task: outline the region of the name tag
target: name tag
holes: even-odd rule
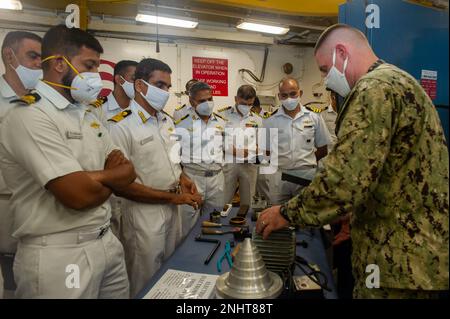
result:
[[[304,125],[304,129],[313,128],[313,125]]]
[[[83,134],[81,132],[67,131],[66,130],[66,135],[67,139],[81,139],[83,138]]]
[[[148,137],[143,139],[143,140],[140,141],[140,145],[143,145],[153,140],[153,135],[152,135]]]

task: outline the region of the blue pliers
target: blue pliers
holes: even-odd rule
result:
[[[218,272],[221,272],[222,270],[222,263],[225,257],[226,257],[227,260],[230,268],[232,267],[233,263],[231,253],[231,246],[230,241],[227,241],[225,246],[225,250],[223,255],[221,256],[217,262],[217,266]]]

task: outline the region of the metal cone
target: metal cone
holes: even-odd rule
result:
[[[250,238],[246,238],[241,247],[237,255],[230,272],[224,274],[217,279],[216,286],[216,293],[221,298],[246,299],[259,299],[276,298],[282,292],[283,286],[281,278],[276,274],[267,270],[260,254]]]

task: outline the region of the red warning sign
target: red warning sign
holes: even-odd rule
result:
[[[421,77],[421,85],[424,89],[431,99],[435,99],[437,94],[437,71],[426,70],[422,70]]]
[[[204,82],[211,86],[214,96],[228,96],[228,59],[223,59],[200,57],[192,57],[193,78]]]

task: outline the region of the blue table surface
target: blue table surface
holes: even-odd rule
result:
[[[214,247],[213,243],[197,242],[194,240],[197,235],[201,234],[201,222],[205,220],[209,220],[209,214],[203,214],[191,231],[145,286],[143,290],[138,294],[137,298],[143,298],[148,292],[164,274],[169,269],[179,270],[181,271],[219,275],[231,270],[226,260],[222,261],[222,272],[219,273],[216,266],[217,261],[224,252],[226,240],[234,241],[233,234],[217,235],[201,235],[206,238],[217,239],[221,240],[221,245],[207,266],[203,263]],[[329,288],[333,291],[329,292],[324,290],[324,296],[328,299],[336,299],[337,295],[331,271],[327,259],[320,232],[316,229],[312,230],[297,230],[297,242],[303,240],[308,243],[308,247],[297,246],[296,254],[304,258],[310,263],[317,264],[320,269],[327,277]],[[236,216],[238,208],[234,206],[227,217],[221,219],[221,223],[228,224],[229,219]],[[251,231],[256,223],[250,221],[251,214],[250,210],[247,216]],[[303,275],[302,271],[296,267],[295,275]],[[228,227],[215,228],[213,229],[223,230],[232,229]]]

